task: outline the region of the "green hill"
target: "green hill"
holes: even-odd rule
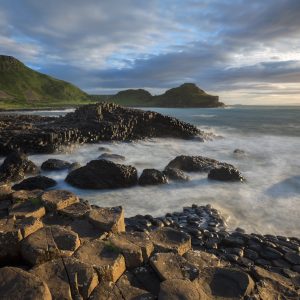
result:
[[[113,102],[122,105],[126,106],[147,107],[221,107],[225,105],[221,102],[219,102],[219,97],[207,94],[207,93],[192,83],[185,83],[181,85],[181,86],[167,90],[164,94],[156,96],[152,96],[148,91],[141,89],[134,90],[132,89],[122,91],[106,99],[106,101]]]
[[[72,106],[82,104],[86,104],[90,102],[88,95],[75,86],[67,82],[53,78],[44,74],[34,71],[15,58],[10,56],[0,55],[0,109],[13,109],[57,107]]]

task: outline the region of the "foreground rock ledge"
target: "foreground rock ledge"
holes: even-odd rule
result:
[[[144,216],[140,215],[125,219],[123,207],[99,207],[88,203],[67,191],[56,190],[45,192],[40,190],[28,191],[13,191],[7,185],[3,185],[0,201],[0,299],[89,299],[118,299],[122,300],[147,299],[299,299],[300,273],[300,242],[299,238],[245,233],[241,229],[231,232],[226,231],[226,224],[218,211],[209,205],[185,207],[182,212],[168,213],[165,217],[155,218],[149,215]],[[44,213],[32,215],[33,208],[42,209]]]

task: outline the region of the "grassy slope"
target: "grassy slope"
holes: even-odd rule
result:
[[[89,96],[85,93],[75,86],[64,81],[53,78],[35,71],[27,67],[16,59],[5,56],[0,56],[0,108],[5,109],[43,108],[50,107],[62,107],[89,103]]]

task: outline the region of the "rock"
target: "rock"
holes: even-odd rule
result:
[[[167,280],[162,282],[161,285],[158,300],[193,300],[208,299],[208,298],[201,289],[201,288],[196,285],[190,281],[189,280],[175,279],[170,279],[172,280]]]
[[[63,160],[57,159],[49,159],[42,163],[41,168],[42,170],[47,171],[53,171],[62,170],[70,168],[71,164],[71,163],[68,162]]]
[[[185,233],[179,231],[172,228],[164,227],[150,233],[150,239],[153,243],[156,251],[159,252],[172,252],[177,253],[180,255],[182,255],[191,249],[191,237]]]
[[[188,181],[189,179],[189,177],[181,170],[176,168],[172,168],[168,167],[169,168],[165,168],[165,170],[163,172],[166,177],[170,180],[179,181]]]
[[[52,179],[45,176],[37,176],[35,177],[30,177],[25,179],[21,182],[13,186],[13,189],[17,191],[20,190],[35,190],[39,189],[40,190],[44,190],[55,186],[57,183],[56,181]]]
[[[69,173],[65,180],[70,184],[76,187],[86,189],[105,189],[118,188],[129,187],[137,184],[137,172],[136,168],[131,166],[127,165],[116,164],[110,161],[101,159],[103,160],[94,160],[90,162],[85,166],[75,170]]]
[[[206,269],[204,273],[201,274],[198,280],[199,284],[205,288],[205,292],[213,297],[227,298],[234,299],[242,299],[245,297],[250,295],[254,288],[255,284],[251,277],[246,273],[240,270],[231,268],[213,268],[209,269]]]
[[[226,167],[222,166],[224,167],[219,167],[211,169],[208,175],[209,180],[210,179],[222,181],[238,181],[242,182],[246,180],[244,178],[241,174],[236,168],[232,167]]]
[[[72,257],[64,257],[62,258],[58,258],[35,267],[31,271],[31,273],[37,276],[46,282],[47,282],[49,288],[53,299],[78,299],[78,297],[82,297],[82,299],[88,299],[92,292],[99,282],[97,274],[89,264],[86,264]]]
[[[124,212],[123,208],[120,206],[116,207],[106,208],[99,208],[101,207],[94,208],[89,212],[88,216],[88,220],[98,229],[102,232],[110,232],[110,231],[114,233],[125,232]]]
[[[42,196],[41,198],[43,203],[47,210],[48,211],[54,211],[63,209],[72,204],[79,202],[79,198],[74,194],[68,191],[64,190],[50,190],[52,191],[45,192]]]
[[[89,205],[86,203],[81,202],[77,202],[77,203],[72,204],[60,210],[59,209],[59,214],[66,216],[75,220],[83,218],[88,215],[91,209],[90,205]]]
[[[31,234],[35,232],[43,227],[43,223],[37,218],[31,216],[31,217],[24,218],[16,221],[16,227],[20,229],[21,233],[23,238],[25,238]]]
[[[164,184],[168,183],[167,177],[161,172],[155,169],[144,169],[138,181],[139,185],[145,186],[147,185],[151,185]]]
[[[125,261],[124,257],[120,254],[119,250],[112,245],[99,239],[90,242],[86,242],[81,246],[78,249],[74,254],[74,257],[87,264],[92,265],[96,269],[98,273],[100,278],[104,281],[111,281],[116,282],[126,269],[125,265]]]
[[[101,154],[98,158],[99,159],[109,160],[119,162],[125,161],[126,158],[124,156],[116,154],[108,153],[104,152],[106,153]]]
[[[192,156],[180,155],[182,156],[178,156],[170,162],[169,163],[166,167],[166,169],[169,168],[173,168],[182,170],[188,172],[208,172],[212,169],[218,167],[233,167],[233,166],[213,159],[200,156]]]
[[[293,252],[289,252],[285,254],[284,257],[287,261],[295,265],[300,265],[300,257],[299,253]]]
[[[150,263],[153,268],[157,273],[162,280],[177,279],[185,279],[194,280],[199,275],[199,271],[195,266],[191,264],[184,258],[178,254],[174,253],[155,253],[150,259]]]
[[[41,200],[38,198],[32,198],[28,200],[23,202],[16,203],[11,206],[9,210],[9,214],[10,216],[14,216],[17,218],[26,218],[30,217],[41,218],[45,215],[46,212],[44,206],[42,206]]]
[[[108,153],[112,151],[110,149],[106,147],[101,146],[99,147],[98,148],[99,151]]]
[[[276,267],[291,269],[291,264],[286,261],[282,259],[276,259],[272,261],[272,264]]]
[[[0,269],[0,289],[1,293],[0,298],[8,300],[26,299],[35,300],[52,300],[50,292],[46,283],[36,276],[19,268],[13,267],[5,267]]]
[[[260,252],[259,254],[265,259],[269,260],[278,259],[282,257],[283,255],[282,253],[277,250],[270,247],[263,247]]]
[[[21,246],[21,254],[24,260],[33,266],[52,259],[62,256],[68,256],[72,255],[75,250],[80,246],[80,241],[77,234],[74,232],[57,225],[53,225],[55,226],[44,227],[30,235],[22,241]]]
[[[0,202],[1,200],[5,200],[9,198],[10,198],[10,194],[12,193],[11,185],[9,184],[0,184]]]
[[[69,170],[69,172],[73,171],[82,167],[82,165],[80,163],[76,162],[72,163],[71,164],[68,170]]]
[[[28,200],[37,199],[41,199],[41,194],[42,196],[43,192],[42,190],[35,190],[29,191],[25,190],[22,190],[14,192],[11,195],[12,202],[15,203],[24,202]]]
[[[114,282],[108,281],[103,281],[105,282],[101,282],[93,291],[90,296],[89,300],[123,300],[125,299],[121,293],[119,289]]]
[[[32,161],[28,160],[27,156],[18,152],[15,151],[8,155],[5,159],[3,163],[0,167],[0,182],[15,181],[17,181],[23,179],[25,175],[37,174],[38,173],[38,169],[37,167]]]
[[[126,233],[114,234],[109,238],[109,242],[115,247],[119,249],[119,250],[124,256],[127,268],[134,268],[139,266],[148,261],[149,258],[154,249],[153,245],[145,233],[139,232],[134,232],[130,233],[128,232]]]
[[[240,149],[236,149],[232,152],[235,154],[240,155],[244,155],[246,152],[244,150]]]
[[[220,259],[213,254],[202,251],[196,250],[188,250],[183,256],[188,262],[194,265],[199,269],[202,269],[208,267],[218,267],[224,264],[225,263],[221,263]]]

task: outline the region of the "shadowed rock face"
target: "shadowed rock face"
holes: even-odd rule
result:
[[[115,104],[101,103],[80,107],[76,111],[59,118],[54,118],[35,116],[0,116],[0,154],[4,155],[8,153],[13,149],[19,149],[31,153],[51,153],[61,146],[73,143],[95,143],[101,141],[120,140],[134,140],[155,137],[170,137],[188,139],[193,138],[197,136],[203,140],[209,136],[192,125],[171,117],[162,115],[158,113],[127,108],[122,107]]]

